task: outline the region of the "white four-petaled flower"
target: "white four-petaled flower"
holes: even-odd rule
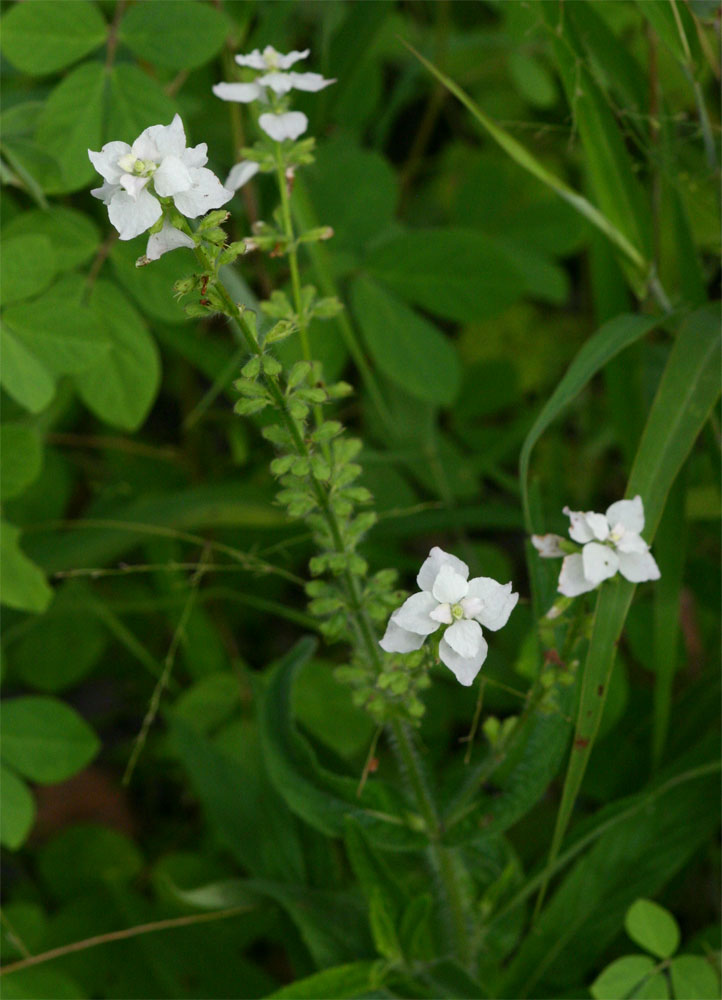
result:
[[[502,585],[487,576],[468,580],[469,568],[463,561],[435,546],[420,569],[417,579],[420,592],[411,596],[392,614],[380,645],[387,652],[406,653],[420,648],[426,637],[443,625],[447,626],[439,645],[439,657],[464,686],[471,685],[486,657],[488,648],[481,626],[495,631],[505,625],[518,600],[518,594],[512,592],[512,583]]]
[[[145,129],[132,145],[121,141],[113,141],[105,144],[99,152],[88,150],[89,159],[104,179],[102,187],[91,190],[91,194],[108,205],[109,220],[117,230],[121,240],[129,240],[152,228],[164,213],[159,198],[172,198],[175,208],[187,218],[195,218],[221,206],[232,197],[232,191],[224,188],[213,172],[205,167],[207,160],[207,145],[203,143],[187,149],[184,129],[180,116],[176,115],[169,126],[157,125]],[[193,240],[166,220],[159,233],[150,236],[147,257],[156,260],[162,253],[179,246],[194,246]]]
[[[295,140],[305,132],[308,126],[307,116],[301,112],[288,110],[283,98],[292,90],[316,92],[334,83],[335,79],[326,79],[318,73],[289,71],[291,66],[309,55],[310,50],[299,51],[295,50],[286,54],[280,53],[271,46],[266,46],[262,52],[257,49],[246,55],[237,55],[234,60],[241,66],[260,72],[254,81],[233,83],[222,82],[213,86],[213,93],[222,100],[243,103],[261,102],[272,106],[270,110],[260,115],[258,123],[261,129],[275,141]],[[256,171],[251,171],[249,164],[253,161],[243,161],[233,167],[225,183],[227,187],[236,190],[248,181]]]
[[[557,591],[570,598],[594,589],[603,581],[619,572],[628,580],[635,583],[659,579],[660,572],[647,544],[641,536],[645,524],[643,502],[639,495],[630,500],[623,500],[613,503],[605,513],[571,511],[567,506],[562,511],[570,517],[569,536],[583,547],[580,552],[565,555],[560,545],[562,539],[555,535],[532,536],[532,542],[544,559],[564,556]]]

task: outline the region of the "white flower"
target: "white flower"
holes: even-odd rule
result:
[[[213,93],[222,100],[243,103],[250,103],[257,100],[268,104],[269,99],[267,93],[269,89],[280,99],[294,89],[309,92],[316,92],[336,82],[336,79],[326,79],[320,74],[312,72],[301,73],[286,71],[299,60],[307,58],[310,50],[296,51],[286,54],[278,53],[272,46],[268,46],[261,52],[257,49],[247,55],[240,55],[235,57],[237,63],[241,66],[253,69],[261,73],[253,82],[231,83],[223,82],[212,86]]]
[[[261,53],[257,48],[249,54],[235,56],[235,60],[238,65],[265,72],[288,69],[298,61],[306,58],[310,53],[309,48],[302,52],[295,50],[287,54],[278,53],[270,44]]]
[[[512,593],[512,584],[501,585],[489,577],[479,577],[468,581],[469,567],[458,558],[434,546],[420,570],[416,580],[421,591],[411,596],[392,614],[380,645],[385,651],[404,653],[419,649],[427,636],[443,625],[447,626],[439,646],[439,657],[465,687],[471,685],[486,657],[488,648],[480,626],[496,631],[505,625],[518,600],[518,593]]]
[[[571,511],[567,506],[562,511],[570,517],[569,536],[576,542],[583,546],[581,552],[564,556],[558,587],[559,592],[570,598],[592,590],[603,581],[619,572],[628,580],[635,583],[659,579],[660,571],[641,533],[644,527],[644,511],[641,496],[636,496],[631,500],[623,500],[613,503],[604,513]],[[553,558],[563,555],[559,535],[532,536],[532,541],[542,557]]]
[[[147,260],[151,261],[159,259],[163,254],[177,248],[183,247],[194,248],[195,244],[193,239],[172,225],[166,218],[160,231],[149,236],[146,253]]]
[[[90,160],[104,179],[104,184],[90,192],[108,206],[109,220],[118,231],[121,240],[129,240],[149,229],[159,220],[164,211],[158,198],[171,198],[179,212],[189,218],[195,218],[222,205],[232,197],[232,192],[224,188],[211,170],[205,168],[207,147],[205,143],[187,149],[183,123],[177,114],[169,126],[157,125],[145,129],[131,146],[124,142],[116,141],[105,144],[99,152],[88,150]]]
[[[308,126],[308,118],[301,112],[292,111],[278,114],[274,113],[264,113],[259,118],[259,126],[275,141],[281,142],[287,139],[295,140],[299,136],[305,132]]]
[[[258,172],[260,168],[257,162],[246,160],[234,165],[226,178],[224,186],[230,190],[235,191],[244,185]]]

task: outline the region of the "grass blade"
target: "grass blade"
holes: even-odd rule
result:
[[[719,395],[720,337],[716,309],[710,306],[698,310],[687,318],[672,349],[661,379],[639,447],[626,492],[628,496],[641,495],[646,508],[645,539],[651,543],[658,526],[669,491]],[[577,798],[599,727],[618,642],[636,586],[618,578],[600,589],[593,618],[593,627],[582,682],[575,734],[544,880],[537,903],[539,910]]]

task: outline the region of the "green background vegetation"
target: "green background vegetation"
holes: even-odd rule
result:
[[[638,897],[654,897],[676,916],[687,956],[719,950],[718,863],[719,419],[708,415],[717,393],[718,257],[718,75],[712,2],[626,2],[248,2],[38,0],[3,5],[2,216],[2,536],[3,656],[2,837],[4,861],[3,963],[106,932],[236,906],[236,914],[88,949],[11,973],[2,981],[5,998],[261,997],[305,976],[321,976],[282,996],[578,997],[649,996],[715,996],[715,971],[657,972],[679,944],[656,939],[657,911],[626,918],[628,935],[648,953],[618,985],[596,979],[612,960],[630,954],[624,916]],[[86,152],[182,114],[190,144],[208,142],[210,165],[223,180],[253,128],[243,109],[214,99],[211,84],[234,78],[232,54],[270,43],[280,50],[311,47],[308,69],[338,78],[334,87],[298,100],[318,141],[316,164],[298,173],[293,200],[298,227],[330,224],[336,236],[300,252],[306,280],[347,305],[343,315],[310,331],[328,380],[343,377],[356,388],[338,414],[365,441],[360,460],[381,516],[363,548],[373,570],[397,566],[407,587],[431,545],[439,544],[469,561],[473,573],[514,581],[523,598],[485,663],[484,716],[517,716],[540,667],[534,617],[552,602],[555,569],[531,561],[537,604],[525,558],[524,527],[564,532],[562,507],[603,509],[631,487],[643,493],[662,581],[641,587],[624,623],[633,588],[609,586],[598,603],[586,676],[612,679],[586,774],[564,776],[576,707],[574,690],[554,713],[533,717],[514,753],[500,763],[481,734],[468,767],[462,762],[476,698],[440,667],[425,698],[424,758],[443,812],[462,780],[474,787],[474,813],[454,835],[481,939],[480,961],[465,971],[440,950],[421,847],[411,831],[393,853],[354,795],[375,728],[333,676],[342,649],[293,645],[314,629],[300,584],[311,552],[303,525],[289,523],[278,506],[260,419],[234,417],[232,383],[246,354],[225,323],[188,319],[171,286],[195,267],[186,249],[136,271],[146,240],[120,243],[89,188],[99,184]],[[224,277],[237,299],[251,306],[288,280],[285,260],[252,253]],[[271,178],[258,177],[229,203],[235,240],[272,212],[278,199]],[[534,935],[526,930],[561,804],[571,829]],[[131,782],[121,780],[159,674],[172,663],[172,677]],[[407,41],[469,96],[466,108],[401,42]],[[371,786],[396,783],[395,762],[382,741]],[[581,212],[557,195],[560,182],[589,199]],[[278,350],[285,364],[301,355],[288,340]]]

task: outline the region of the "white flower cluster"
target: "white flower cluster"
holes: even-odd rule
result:
[[[439,645],[439,657],[463,685],[470,686],[486,658],[488,646],[482,632],[482,627],[495,631],[504,626],[520,596],[512,591],[512,583],[502,585],[487,576],[468,580],[469,568],[463,561],[435,546],[420,569],[417,579],[420,592],[411,596],[392,614],[380,645],[387,652],[404,653],[420,649],[426,638],[442,625],[447,625]]]
[[[171,199],[178,212],[188,218],[195,218],[221,206],[232,197],[233,192],[223,187],[213,172],[205,167],[207,160],[207,145],[203,143],[187,149],[184,127],[177,113],[169,126],[155,125],[144,130],[131,146],[122,141],[112,141],[105,144],[99,152],[88,150],[89,159],[104,179],[102,187],[91,190],[91,194],[106,203],[110,221],[118,232],[121,240],[129,240],[154,227],[165,213],[160,199]],[[146,255],[149,260],[156,260],[165,252],[181,246],[195,247],[194,241],[164,218],[162,228],[150,234]]]
[[[234,83],[223,82],[212,86],[213,93],[222,100],[247,104],[256,101],[268,105],[270,109],[259,116],[258,123],[262,130],[275,141],[295,140],[305,132],[308,126],[307,116],[301,112],[288,109],[285,97],[293,90],[316,92],[336,82],[334,79],[326,79],[318,73],[289,71],[295,63],[308,57],[310,50],[292,51],[286,54],[279,53],[269,44],[262,52],[257,49],[246,55],[236,55],[235,60],[238,65],[254,70],[259,74],[254,81]],[[237,190],[259,171],[259,164],[247,159],[235,165],[226,180],[226,187]]]
[[[543,558],[564,557],[557,591],[570,598],[592,590],[602,582],[619,572],[628,580],[635,583],[659,579],[660,573],[658,566],[641,534],[645,524],[643,502],[639,495],[630,500],[623,500],[613,503],[604,514],[593,512],[577,512],[565,507],[563,511],[570,519],[569,534],[572,540],[583,546],[581,551],[566,555],[560,545],[564,540],[559,536],[551,534],[532,536],[532,542]]]

